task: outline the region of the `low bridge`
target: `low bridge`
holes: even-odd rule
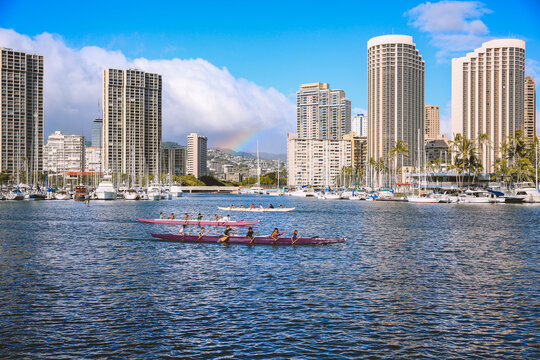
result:
[[[217,193],[225,192],[225,193],[234,191],[238,189],[238,187],[230,186],[182,186],[182,190],[185,192],[193,193],[194,192],[219,192]]]

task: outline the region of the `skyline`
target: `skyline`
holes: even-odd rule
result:
[[[343,90],[352,103],[352,116],[367,109],[367,41],[373,37],[390,33],[411,35],[426,64],[426,104],[441,105],[441,131],[450,135],[451,58],[462,56],[480,46],[482,42],[494,38],[514,37],[526,40],[527,75],[532,76],[538,85],[540,78],[540,27],[535,21],[540,5],[532,1],[521,1],[508,9],[503,2],[395,2],[395,7],[384,4],[345,4],[338,8],[308,7],[303,3],[289,4],[283,12],[284,3],[233,5],[216,3],[212,5],[178,4],[145,11],[145,22],[133,22],[139,3],[117,7],[122,11],[113,13],[115,22],[99,5],[89,8],[75,4],[30,4],[37,11],[30,13],[26,10],[31,2],[11,4],[0,0],[0,45],[45,56],[45,137],[57,130],[67,133],[83,134],[89,138],[92,120],[99,115],[98,101],[101,97],[101,72],[108,67],[133,67],[163,75],[163,141],[178,141],[184,145],[187,133],[198,132],[208,137],[210,146],[233,144],[235,150],[253,150],[255,141],[259,137],[262,151],[285,153],[286,132],[294,132],[296,121],[296,92],[302,83],[327,82],[333,88]],[[365,16],[356,16],[361,6]],[[159,16],[152,16],[158,10]]]

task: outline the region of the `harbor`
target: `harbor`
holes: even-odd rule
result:
[[[0,262],[2,266],[0,340],[9,345],[11,357],[99,357],[134,358],[139,352],[152,353],[152,357],[202,354],[206,357],[265,357],[288,358],[300,353],[308,357],[348,358],[379,357],[492,358],[533,358],[535,354],[537,311],[534,301],[538,294],[537,269],[540,239],[538,233],[539,205],[518,205],[438,206],[400,202],[358,201],[321,201],[313,197],[218,194],[193,193],[168,201],[94,200],[89,206],[77,201],[3,201],[0,206]],[[346,243],[320,246],[254,246],[160,241],[151,237],[150,232],[178,233],[179,225],[140,223],[137,218],[156,218],[160,213],[226,215],[218,206],[279,203],[296,210],[284,213],[232,213],[233,218],[259,222],[253,230],[265,236],[278,226],[288,237],[295,228],[301,236],[346,237]],[[194,235],[200,227],[193,226],[187,231]]]

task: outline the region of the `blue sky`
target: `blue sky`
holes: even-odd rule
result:
[[[229,98],[214,102],[193,95],[191,103],[199,105],[171,106],[168,114],[164,109],[164,139],[185,142],[184,134],[193,131],[208,132],[210,144],[222,143],[221,137],[233,136],[234,126],[246,133],[246,139],[257,138],[253,134],[261,133],[261,146],[265,151],[285,152],[284,132],[295,130],[294,95],[301,83],[321,81],[330,83],[331,87],[344,89],[354,108],[366,109],[366,43],[372,37],[390,33],[411,35],[426,63],[426,103],[442,105],[443,130],[449,130],[450,77],[451,73],[450,59],[454,56],[461,56],[488,39],[510,36],[526,40],[529,73],[540,80],[540,1],[514,1],[510,7],[506,1],[472,2],[453,2],[385,1],[376,2],[258,1],[174,2],[163,4],[144,1],[108,2],[74,2],[12,1],[0,0],[0,28],[14,30],[0,37],[0,46],[17,47],[43,52],[50,59],[64,50],[86,64],[103,60],[103,66],[131,64],[166,75],[186,71],[192,76],[175,78],[176,83],[191,84],[189,79],[218,74],[220,79],[214,97],[219,97],[219,86],[230,88]],[[67,132],[89,132],[100,92],[100,73],[95,77],[80,75],[89,82],[87,100],[69,97],[65,100],[73,111],[61,110],[59,104],[51,104],[45,122]],[[235,106],[222,112],[219,105],[235,96]],[[235,122],[228,117],[235,117],[235,111],[252,114]],[[177,89],[178,97],[200,86],[192,85],[187,89]],[[254,144],[240,141],[237,148],[251,149]],[[62,96],[62,88],[57,91],[45,96]],[[52,34],[50,38],[39,37],[44,33]],[[50,76],[49,83],[61,81]],[[55,129],[46,127],[46,136]],[[174,59],[182,59],[183,63],[169,62]],[[258,122],[256,129],[247,129]],[[184,61],[198,58],[200,62]],[[268,89],[275,89],[276,93],[268,93]],[[248,100],[258,105],[247,105]]]

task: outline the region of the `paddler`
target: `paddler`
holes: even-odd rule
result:
[[[187,213],[185,213],[185,218],[183,219],[187,221],[188,220],[189,220],[190,215]]]
[[[215,214],[214,221],[219,221],[220,219],[218,215],[219,214]]]
[[[172,212],[168,219],[174,220],[175,218],[174,212],[173,214]]]
[[[183,226],[182,224],[182,228],[179,231],[179,235],[182,235],[180,236],[185,237],[185,235],[189,235],[185,233],[186,227],[185,223]]]
[[[291,244],[294,245],[298,239],[299,237],[298,231],[296,230],[294,230],[293,235],[291,237]]]
[[[227,243],[231,235],[231,234],[236,233],[228,224],[226,227],[226,228],[221,236],[220,241],[220,242],[224,242]]]
[[[198,234],[198,238],[197,241],[201,241],[201,240],[206,233],[208,233],[208,231],[203,227],[201,227],[201,229]]]
[[[159,219],[164,219],[164,217],[163,212],[160,212]]]
[[[253,242],[255,238],[254,235],[258,235],[259,234],[254,232],[252,227],[249,227],[246,236],[247,237],[250,239],[249,245],[251,245]]]
[[[203,216],[201,213],[198,213],[197,217],[197,221],[201,222],[200,221],[202,220]]]
[[[278,228],[275,228],[271,235],[272,240],[273,238],[273,243],[276,243],[279,239],[279,234],[280,236]]]

